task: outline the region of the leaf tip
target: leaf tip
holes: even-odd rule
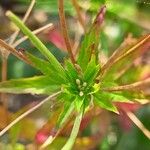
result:
[[[7,10],[5,14],[8,18],[8,16],[12,15],[12,13],[9,9],[8,12]]]
[[[105,14],[106,12],[106,5],[103,5],[100,9],[96,18],[95,23],[96,24],[101,25],[103,23]]]

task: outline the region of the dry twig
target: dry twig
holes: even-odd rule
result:
[[[35,35],[40,33],[45,30],[49,28],[52,29],[53,28],[53,24],[51,23],[48,24],[40,28],[33,31],[32,31]],[[11,46],[16,47],[23,42],[29,38],[26,36],[25,36],[21,38],[15,42],[15,43]]]
[[[28,64],[32,65],[32,63],[28,60],[26,56],[19,52],[15,49],[2,40],[0,38],[0,46],[4,48],[5,50],[9,51],[14,55]]]
[[[12,122],[7,126],[0,132],[0,136],[1,136],[6,133],[9,129],[17,123],[28,115],[35,111],[36,110],[40,107],[45,103],[50,100],[50,99],[55,97],[61,93],[61,91],[58,92],[53,94],[48,97],[40,102],[40,103],[30,109],[21,115]]]
[[[146,79],[142,81],[136,82],[131,84],[119,86],[114,87],[104,88],[102,90],[111,92],[112,91],[116,91],[131,90],[140,89],[142,87],[148,86],[149,85],[150,87],[150,78],[149,78],[147,79]]]
[[[24,24],[28,18],[29,17],[32,10],[34,6],[35,2],[35,0],[32,0],[24,16],[22,20]],[[20,31],[20,29],[18,29],[11,37],[9,43],[9,45],[12,45],[14,42]]]
[[[150,138],[150,132],[143,124],[132,112],[128,111],[126,113],[127,115],[131,120],[142,132],[149,140]]]

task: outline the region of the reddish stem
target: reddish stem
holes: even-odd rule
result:
[[[62,0],[57,1],[59,2],[59,11],[60,23],[63,36],[65,41],[66,47],[71,59],[72,63],[75,64],[75,59],[73,54],[72,49],[70,42],[69,36],[68,35],[66,22],[65,18],[64,7],[64,1]]]

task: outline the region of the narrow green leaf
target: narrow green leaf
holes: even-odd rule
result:
[[[121,96],[121,92],[120,95],[116,93],[105,93],[109,95],[111,100],[113,101],[111,102],[131,102],[129,99],[122,95]]]
[[[96,76],[99,71],[100,66],[98,65],[96,65],[96,60],[95,56],[92,56],[90,62],[89,62],[84,74],[84,80],[89,84],[91,84],[96,77]]]
[[[77,62],[78,62],[78,63],[81,67],[84,72],[86,68],[91,56],[93,50],[92,48],[92,44],[93,46],[95,39],[96,41],[95,37],[96,37],[94,32],[89,32],[91,33],[86,34],[83,41],[81,45],[80,51]]]
[[[59,73],[63,75],[65,75],[63,67],[61,65],[51,53],[46,47],[39,39],[39,38],[32,33],[24,24],[16,15],[9,11],[6,14],[12,21],[24,34],[28,36],[28,37],[31,41],[34,46],[46,57],[53,68],[55,70]]]
[[[21,94],[23,93],[40,94],[49,94],[60,89],[60,86],[58,84],[57,85],[53,79],[52,81],[50,76],[39,76],[37,77],[27,78],[19,79],[15,79],[7,81],[1,82],[0,83],[0,92],[9,93]]]
[[[67,104],[66,105],[65,103],[64,108],[58,119],[57,123],[56,127],[57,125],[57,128],[61,128],[63,125],[67,120],[70,116],[74,108],[74,103],[70,103],[72,104],[69,103]]]
[[[82,108],[79,114],[78,114],[75,120],[73,128],[70,136],[67,142],[63,147],[61,150],[71,150],[74,144],[79,131],[80,126],[82,118],[84,112]]]
[[[34,56],[34,55],[31,54],[26,52],[26,56],[27,56],[29,60],[31,60],[35,67],[36,68],[42,72],[42,73],[46,75],[50,75],[52,79],[56,81],[56,82],[61,84],[66,82],[66,77],[61,74],[60,74],[53,70],[51,64],[48,62],[44,60]]]
[[[80,112],[82,105],[83,107],[84,98],[83,98],[76,96],[76,97],[74,101],[75,107],[78,113],[79,112]]]
[[[78,74],[75,68],[71,62],[66,60],[65,63],[66,67],[66,71],[65,69],[67,75],[71,81],[75,82],[76,81],[74,80],[78,78]]]
[[[94,94],[94,102],[101,107],[107,110],[117,113],[119,113],[116,107],[112,104],[111,97],[110,96],[106,94],[101,92],[102,93],[98,93]]]
[[[103,6],[98,13],[89,31],[90,32],[86,34],[81,46],[80,52],[78,57],[78,61],[77,61],[79,65],[80,65],[84,72],[90,59],[92,54],[94,54],[96,58],[97,63],[98,61],[98,56],[99,52],[98,51],[98,47],[100,39],[100,27],[104,19],[104,16],[106,11],[106,7],[104,6]]]

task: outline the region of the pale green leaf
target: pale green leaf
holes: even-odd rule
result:
[[[113,104],[109,96],[109,95],[106,94],[101,92],[102,93],[98,93],[94,94],[94,101],[96,104],[100,106],[100,107],[113,112],[118,113],[118,110],[117,109]]]
[[[82,118],[84,112],[83,109],[81,109],[79,114],[77,116],[75,120],[73,128],[70,136],[67,142],[63,147],[61,150],[71,150],[74,144],[79,131],[80,126]]]
[[[40,94],[49,94],[60,89],[60,87],[59,85],[54,82],[56,81],[51,80],[51,77],[49,76],[38,76],[30,78],[17,79],[13,79],[8,81],[0,82],[0,92],[7,93],[23,94],[23,93]]]
[[[57,127],[60,128],[61,128],[70,116],[74,108],[74,104],[73,101],[70,105],[70,103],[64,105],[64,108],[58,119],[57,123]]]
[[[70,81],[75,82],[75,78],[76,80],[78,78],[78,74],[77,71],[73,65],[70,61],[66,61],[65,63],[66,67],[66,71],[65,69],[67,75],[70,80]]]
[[[81,67],[84,72],[86,68],[91,56],[92,52],[92,44],[93,46],[95,39],[96,41],[95,37],[96,37],[94,32],[89,32],[91,33],[86,34],[82,43],[81,46],[77,62],[78,62],[78,63]]]
[[[83,106],[84,98],[82,98],[78,96],[77,95],[74,101],[75,107],[78,113],[80,111],[82,106]]]
[[[96,60],[95,56],[92,55],[90,62],[88,64],[84,74],[84,82],[85,80],[88,84],[89,85],[93,82],[97,75],[99,71],[100,67],[99,65],[96,65]]]

